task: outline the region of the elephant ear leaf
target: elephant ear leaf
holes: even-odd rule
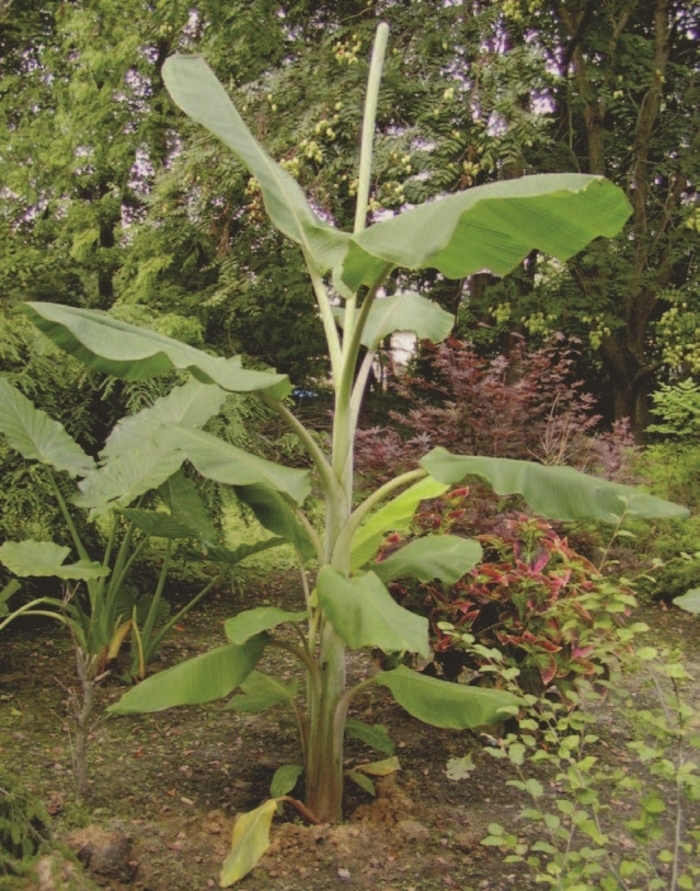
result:
[[[475,187],[419,206],[373,225],[354,237],[342,265],[341,279],[353,291],[363,284],[370,284],[387,264],[410,269],[435,268],[448,278],[460,279],[486,268],[496,275],[506,275],[534,248],[565,261],[598,236],[612,237],[618,233],[631,213],[631,208],[622,190],[603,178],[582,174],[540,174]]]
[[[10,446],[18,451],[25,459],[38,461],[43,464],[68,473],[72,477],[85,476],[95,465],[93,461],[68,434],[62,424],[52,419],[43,411],[38,409],[21,393],[4,379],[0,377],[0,432],[6,436]]]
[[[274,225],[282,232],[302,247],[307,257],[321,274],[335,266],[345,253],[349,239],[348,235],[323,222],[313,211],[299,185],[287,171],[273,160],[252,135],[221,84],[203,59],[198,56],[175,55],[166,60],[163,69],[163,79],[173,100],[189,117],[205,127],[225,143],[237,156],[258,181],[267,211]]]

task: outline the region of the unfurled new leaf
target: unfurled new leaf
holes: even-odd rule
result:
[[[349,236],[324,222],[313,212],[301,188],[288,172],[273,160],[251,134],[223,87],[202,57],[175,55],[168,59],[163,67],[163,79],[173,99],[187,115],[205,127],[220,139],[231,149],[258,181],[266,208],[271,220],[278,229],[302,247],[306,255],[320,273],[324,273],[338,264],[345,252]]]

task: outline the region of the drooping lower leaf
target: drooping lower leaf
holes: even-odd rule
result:
[[[63,562],[70,552],[70,548],[47,541],[26,540],[21,542],[4,542],[0,547],[0,562],[18,577],[55,577],[66,580],[88,580],[108,576],[110,569],[97,562],[79,561],[73,564],[67,564]]]
[[[225,622],[224,628],[227,639],[232,643],[242,644],[256,635],[274,628],[281,624],[288,622],[297,623],[302,622],[308,618],[307,611],[292,612],[276,607],[259,607],[243,611]]]
[[[148,329],[138,327],[119,320],[100,310],[90,310],[43,302],[28,302],[18,308],[45,334],[58,346],[90,367],[107,374],[130,380],[141,380],[167,373],[175,369],[190,371],[197,379],[205,383],[216,383],[225,390],[233,392],[264,392],[276,399],[283,399],[292,389],[286,376],[242,368],[238,358],[226,359],[214,356]]]
[[[372,572],[348,578],[329,566],[325,566],[320,570],[317,580],[317,588],[319,604],[339,635],[352,650],[367,647],[377,647],[387,653],[396,652],[413,652],[428,657],[429,651],[427,620],[399,606],[393,599],[380,579]]]
[[[178,471],[167,480],[160,488],[160,495],[168,506],[173,518],[194,530],[197,539],[207,548],[211,547],[218,538],[218,534],[205,504],[194,484],[182,471]]]
[[[437,679],[411,670],[402,665],[391,671],[379,673],[375,679],[378,684],[388,688],[397,702],[409,713],[423,722],[439,727],[457,729],[469,729],[503,720],[505,716],[501,709],[517,707],[520,701],[512,694],[499,690],[469,686]]]
[[[124,694],[119,701],[110,707],[108,711],[118,714],[145,713],[160,711],[171,707],[204,703],[225,697],[241,684],[256,666],[268,641],[267,635],[259,635],[240,645],[228,644],[192,658],[151,676]]]
[[[445,448],[437,447],[419,461],[433,478],[447,484],[459,483],[471,474],[486,480],[498,495],[520,494],[535,512],[551,519],[570,520],[588,518],[617,523],[621,517],[655,518],[688,516],[688,509],[634,488],[593,477],[569,467],[542,465],[520,460],[479,456],[459,456],[450,454]]]
[[[371,565],[372,571],[385,583],[401,578],[415,578],[423,582],[429,582],[436,578],[448,585],[453,585],[482,558],[482,550],[480,544],[474,540],[446,534],[447,535],[427,535],[407,543],[386,559]]]
[[[233,831],[231,848],[224,862],[220,877],[220,887],[229,887],[249,873],[258,863],[269,847],[271,823],[277,808],[276,799],[270,799],[254,810],[237,816]]]
[[[95,466],[94,462],[68,434],[62,424],[52,419],[43,411],[38,409],[21,393],[4,379],[0,377],[0,432],[6,436],[11,447],[16,450],[27,460],[35,460],[61,471],[66,471],[72,477],[83,476]]]

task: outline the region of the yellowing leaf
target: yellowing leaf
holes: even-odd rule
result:
[[[231,849],[224,862],[220,877],[220,887],[229,887],[249,873],[257,864],[267,850],[270,844],[269,838],[271,823],[277,807],[277,799],[270,799],[252,811],[238,816],[233,831]]]

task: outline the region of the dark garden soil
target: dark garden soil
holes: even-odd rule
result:
[[[41,798],[52,817],[54,839],[74,850],[90,867],[90,879],[64,862],[43,867],[28,880],[0,878],[0,887],[51,889],[92,887],[91,880],[115,891],[184,891],[217,887],[220,867],[228,849],[234,817],[262,803],[276,766],[299,761],[294,728],[279,715],[241,716],[217,704],[145,716],[103,719],[95,726],[90,743],[91,799],[85,805],[75,802],[64,690],[73,680],[73,661],[69,640],[56,625],[31,626],[17,622],[0,638],[0,762]],[[476,891],[535,888],[533,877],[495,850],[478,844],[494,821],[527,833],[533,829],[518,824],[518,813],[525,803],[506,782],[513,775],[507,763],[487,757],[478,734],[434,729],[417,722],[379,693],[363,702],[356,717],[389,727],[403,770],[379,782],[376,799],[349,783],[345,805],[346,823],[337,827],[303,825],[291,809],[274,823],[272,848],[258,868],[238,885],[250,891],[317,891],[340,888],[391,891]],[[212,599],[171,636],[160,655],[163,667],[223,640],[222,619],[251,604],[234,603],[222,597]],[[700,621],[678,611],[646,608],[642,618],[653,626],[651,639],[683,646],[691,672],[700,677]],[[625,745],[612,715],[607,714],[600,756],[618,759]],[[446,776],[447,759],[472,752],[476,768],[467,779],[452,781]],[[98,710],[117,699],[124,686],[110,677],[98,691]],[[346,752],[349,765],[382,757],[351,741]],[[289,606],[282,581],[266,586],[262,595],[270,603]]]

